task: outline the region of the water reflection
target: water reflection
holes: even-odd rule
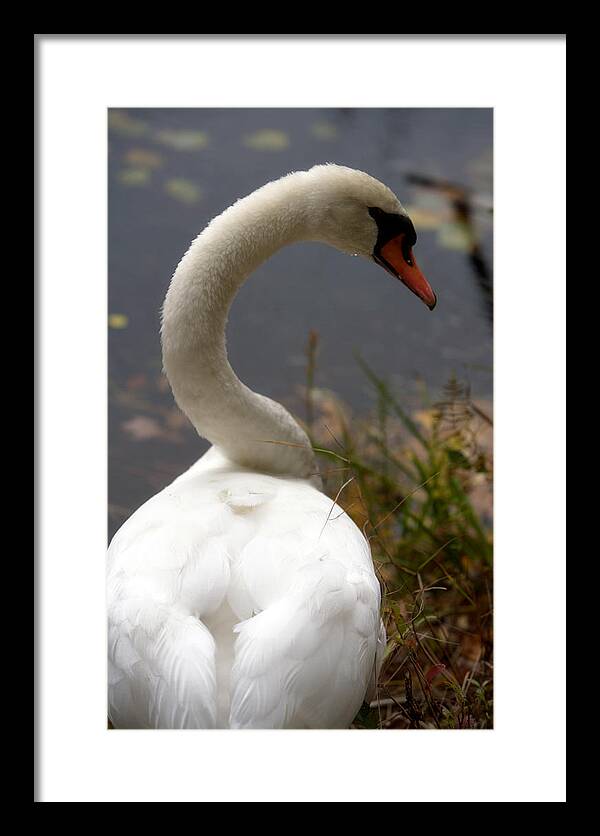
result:
[[[453,222],[457,229],[461,229],[465,238],[464,247],[468,255],[475,279],[480,289],[485,310],[491,324],[493,321],[493,289],[492,272],[487,260],[479,235],[476,219],[476,210],[482,208],[491,214],[492,210],[491,201],[486,205],[477,194],[473,195],[471,190],[463,186],[436,178],[419,174],[407,174],[408,182],[418,187],[436,192],[447,199],[452,209],[453,215]]]
[[[476,397],[491,398],[492,111],[487,109],[190,110],[110,110],[109,115],[109,487],[110,533],[142,502],[195,460],[206,447],[176,408],[160,369],[159,311],[170,277],[181,255],[208,220],[238,198],[286,172],[329,160],[365,170],[389,184],[409,211],[418,231],[418,260],[438,294],[438,306],[433,314],[371,263],[348,258],[320,244],[297,245],[275,255],[242,289],[231,313],[228,336],[231,363],[243,381],[256,390],[287,403],[304,418],[304,405],[295,393],[306,378],[305,346],[311,328],[320,334],[316,385],[333,390],[359,414],[372,406],[368,386],[354,359],[358,350],[369,366],[401,388],[408,403],[423,382],[435,397],[452,372],[468,380]]]

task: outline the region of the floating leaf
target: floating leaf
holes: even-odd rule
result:
[[[287,148],[290,143],[288,135],[283,131],[271,129],[264,129],[244,136],[243,141],[244,145],[255,150],[281,150]]]
[[[117,329],[123,329],[127,327],[129,322],[129,319],[127,315],[119,313],[113,313],[108,315],[108,324],[110,328]]]
[[[128,163],[133,167],[137,169],[144,168],[152,169],[160,167],[162,163],[162,157],[156,152],[141,148],[135,147],[128,150],[125,157]]]
[[[163,431],[160,425],[155,419],[140,415],[132,418],[127,421],[122,423],[122,429],[136,441],[144,441],[162,437]]]
[[[147,184],[150,179],[150,172],[144,168],[127,168],[129,169],[124,169],[118,172],[117,177],[119,181],[124,185],[131,186],[141,186]]]
[[[331,123],[322,121],[314,123],[311,127],[311,132],[316,139],[329,141],[338,137],[338,131],[336,126]]]
[[[149,129],[148,125],[140,119],[133,117],[126,111],[116,110],[111,109],[108,113],[108,123],[109,129],[119,134],[126,136],[141,136],[147,133]]]
[[[407,206],[406,210],[409,216],[418,230],[431,229],[439,229],[446,220],[443,214],[416,206]]]
[[[165,183],[165,191],[173,198],[183,203],[190,205],[197,203],[199,201],[201,194],[199,187],[192,182],[183,178],[172,178]]]
[[[159,131],[155,134],[155,139],[162,144],[180,151],[195,151],[205,148],[209,143],[209,137],[208,133],[204,131],[167,129]]]
[[[442,225],[439,231],[438,238],[440,245],[450,249],[466,252],[470,252],[473,245],[473,238],[472,234],[466,225],[454,223]]]
[[[142,390],[146,387],[147,383],[147,377],[145,373],[140,373],[130,376],[127,380],[126,385],[128,390],[133,391],[137,391]]]

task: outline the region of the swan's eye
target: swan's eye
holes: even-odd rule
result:
[[[378,251],[392,240],[402,236],[403,244],[403,249],[406,248],[406,254],[410,253],[411,248],[415,245],[417,238],[416,232],[410,218],[406,215],[395,213],[389,213],[377,207],[369,207],[368,211],[370,215],[377,224],[378,231],[378,235],[374,253],[376,254]]]

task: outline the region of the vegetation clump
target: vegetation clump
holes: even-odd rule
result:
[[[360,360],[376,396],[376,413],[363,421],[350,421],[342,403],[313,387],[317,338],[313,333],[309,340],[307,385],[304,393],[308,431],[319,458],[326,491],[354,520],[371,544],[375,567],[382,586],[382,615],[387,631],[387,643],[375,701],[362,706],[353,728],[491,728],[493,724],[492,472],[492,422],[490,406],[473,401],[468,386],[454,379],[448,381],[442,400],[418,410],[407,411],[390,387]]]

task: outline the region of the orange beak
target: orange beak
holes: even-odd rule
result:
[[[412,250],[404,245],[404,233],[390,240],[382,247],[374,258],[383,267],[396,278],[400,280],[427,305],[428,309],[433,310],[437,302],[436,295],[419,268],[413,256]]]

